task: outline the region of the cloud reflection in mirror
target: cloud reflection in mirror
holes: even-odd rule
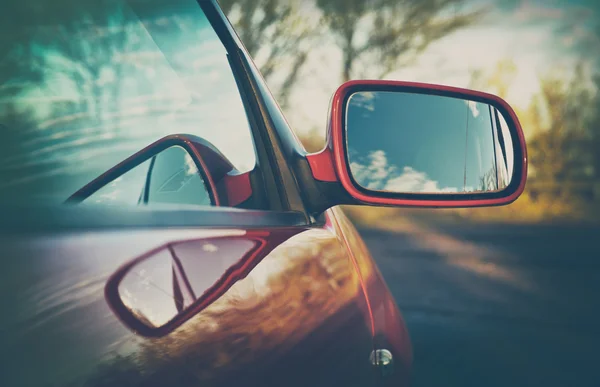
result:
[[[509,184],[512,171],[512,160],[508,160],[512,155],[510,133],[500,120],[501,114],[493,107],[484,103],[437,95],[387,91],[361,91],[350,95],[346,111],[346,126],[348,161],[353,179],[365,189],[401,193],[459,193],[488,192],[502,190]]]

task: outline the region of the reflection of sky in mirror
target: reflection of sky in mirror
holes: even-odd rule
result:
[[[152,256],[140,262],[131,269],[125,276],[119,286],[119,294],[124,305],[133,311],[134,315],[147,320],[154,326],[162,326],[178,314],[176,307],[173,286],[172,259],[168,250],[165,249]]]
[[[231,266],[235,264],[257,245],[255,241],[246,239],[216,238],[211,239],[188,241],[172,244],[174,259],[166,247],[157,253],[137,263],[125,276],[119,286],[119,294],[124,304],[142,320],[146,319],[155,326],[162,326],[178,314],[175,301],[173,280],[176,278],[185,310],[188,307],[214,285],[225,273]],[[177,258],[181,266],[175,264]],[[187,287],[188,282],[191,289]]]
[[[190,133],[207,139],[223,152],[239,170],[249,170],[254,166],[255,157],[244,109],[224,49],[195,0],[177,0],[176,2],[157,1],[144,6],[143,24],[125,2],[116,1],[93,7],[84,4],[80,13],[66,12],[70,18],[61,25],[15,26],[22,35],[31,37],[24,41],[14,40],[9,53],[30,48],[34,59],[26,58],[16,66],[0,69],[0,121],[8,130],[18,132],[9,138],[19,150],[4,157],[0,190],[19,190],[38,195],[56,195],[56,199],[63,200],[77,189],[124,158],[165,135],[176,133]],[[92,14],[96,23],[84,28],[85,14]],[[40,71],[39,80],[27,80],[28,75]],[[47,188],[41,192],[34,187],[42,184]],[[33,60],[41,69],[34,67]]]
[[[504,118],[501,114],[497,114],[499,119],[502,133],[504,138],[506,142],[506,146],[507,168],[508,175],[510,182],[510,178],[514,172],[514,149],[512,143],[508,126]]]
[[[351,170],[358,183],[369,189],[402,192],[460,192],[480,190],[496,190],[495,142],[492,129],[491,112],[488,105],[454,98],[417,94],[385,92],[354,93],[349,100],[347,112],[347,138]]]
[[[174,146],[167,149],[156,156],[149,179],[148,200],[148,205],[161,204],[178,204],[201,205],[211,205],[211,201],[209,190],[198,171],[197,167],[186,150],[178,146]]]

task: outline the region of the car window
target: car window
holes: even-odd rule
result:
[[[154,0],[143,2],[136,0],[58,0],[50,2],[44,0],[24,1],[10,0],[2,7],[9,17],[0,26],[0,127],[2,138],[0,145],[0,199],[48,203],[61,203],[77,190],[130,155],[168,134],[192,134],[206,139],[222,152],[240,172],[251,170],[255,164],[254,146],[244,108],[223,45],[195,0]],[[150,195],[161,201],[180,201],[190,197],[187,190],[179,191],[179,196],[162,196],[159,190]],[[185,187],[203,187],[202,176],[198,176]],[[204,203],[208,199],[205,191],[192,199]],[[136,200],[140,192],[137,188],[128,194]]]
[[[142,203],[145,184],[148,176],[149,168],[152,160],[148,160],[110,182],[95,192],[82,202],[86,204],[107,205],[138,205]]]

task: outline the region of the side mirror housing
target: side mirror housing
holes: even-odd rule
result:
[[[513,202],[524,190],[527,174],[527,152],[523,132],[514,110],[502,99],[494,95],[461,88],[409,82],[360,80],[345,83],[335,93],[331,106],[326,148],[318,153],[307,156],[314,179],[321,182],[338,182],[351,199],[342,204],[358,204],[413,207],[471,207],[504,205]]]
[[[149,162],[150,168],[145,174],[147,175],[145,183],[140,184],[140,189],[147,200],[147,190],[156,177],[153,173],[163,168],[161,181],[165,180],[164,191],[169,192],[180,191],[186,184],[186,180],[193,175],[200,175],[213,206],[235,206],[248,200],[252,194],[250,179],[250,172],[239,173],[230,162],[213,144],[202,138],[188,134],[174,134],[162,138],[142,149],[108,170],[75,192],[67,199],[65,203],[77,204],[82,202],[106,187],[116,182],[129,172],[139,167],[144,163]],[[155,168],[157,158],[168,155],[162,168]],[[192,187],[191,194],[202,192],[204,190]],[[185,204],[195,204],[193,200],[187,203],[184,199]],[[190,175],[183,179],[181,175]],[[140,198],[140,203],[146,202]]]

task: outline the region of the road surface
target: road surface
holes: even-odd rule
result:
[[[455,223],[436,227],[428,226],[394,232],[365,229],[361,232],[381,270],[404,315],[413,341],[415,360],[414,386],[600,386],[600,228],[577,226],[543,226],[471,225]]]

